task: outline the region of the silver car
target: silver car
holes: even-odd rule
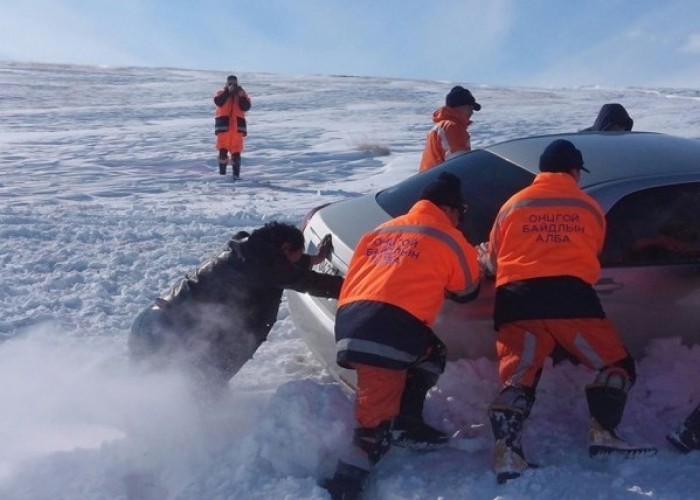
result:
[[[489,231],[500,206],[513,194],[531,183],[538,170],[539,156],[548,144],[559,138],[571,141],[581,150],[588,173],[582,172],[580,186],[600,203],[607,216],[608,229],[601,259],[603,269],[596,288],[608,316],[614,321],[632,354],[641,357],[652,338],[679,337],[688,345],[700,341],[700,173],[700,141],[654,133],[628,132],[585,132],[522,138],[485,147],[462,155],[377,193],[316,208],[310,212],[303,225],[309,252],[313,252],[325,233],[333,234],[334,249],[331,259],[318,266],[318,271],[345,275],[355,246],[361,235],[393,217],[406,213],[419,197],[423,187],[445,170],[461,177],[464,198],[470,205],[461,228],[467,239],[475,245],[488,240]],[[449,359],[495,357],[495,333],[492,320],[494,291],[493,280],[484,278],[479,299],[463,306],[446,300],[435,327],[436,334],[446,343]],[[307,345],[337,379],[352,388],[355,384],[354,372],[337,367],[334,333],[336,301],[290,292],[289,305],[293,319]]]

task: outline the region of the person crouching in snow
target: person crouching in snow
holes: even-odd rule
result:
[[[354,432],[352,454],[338,462],[334,476],[322,483],[334,499],[358,499],[371,468],[382,458],[392,445],[429,450],[444,446],[448,441],[448,436],[424,422],[422,414],[426,395],[445,368],[446,358],[445,346],[433,332],[432,328],[445,297],[461,303],[473,300],[479,293],[479,269],[476,250],[457,228],[465,210],[459,177],[444,172],[424,189],[420,198],[407,213],[383,224],[361,238],[352,257],[341,293],[335,326],[338,365],[357,371],[356,417],[360,426]]]
[[[289,289],[329,298],[338,298],[343,281],[342,277],[314,272],[310,268],[329,256],[333,248],[330,235],[323,238],[316,256],[303,254],[304,236],[297,227],[282,223],[272,222],[250,233],[240,232],[231,239],[226,250],[206,261],[193,272],[178,281],[170,290],[137,316],[133,324],[128,343],[131,360],[138,364],[161,366],[179,365],[204,386],[222,389],[266,339],[276,320],[284,289]]]
[[[225,176],[230,156],[234,180],[240,178],[241,156],[244,146],[244,140],[247,135],[247,123],[244,114],[251,109],[252,101],[243,88],[238,85],[238,81],[236,75],[229,75],[225,86],[217,91],[213,99],[216,106],[215,123],[216,147],[219,152],[219,173]]]
[[[600,275],[599,255],[602,249],[606,228],[605,214],[597,202],[579,188],[578,183],[585,168],[581,153],[571,142],[559,139],[549,144],[540,156],[538,174],[532,184],[512,196],[501,208],[492,227],[488,244],[481,246],[480,260],[487,273],[496,275],[494,321],[497,332],[496,346],[499,374],[502,384],[500,392],[490,405],[488,412],[495,441],[493,465],[499,483],[515,478],[531,466],[525,459],[521,442],[523,426],[534,404],[536,391],[546,358],[559,346],[587,367],[598,372],[593,382],[585,388],[590,417],[589,450],[590,457],[613,454],[629,457],[656,454],[656,449],[632,444],[621,439],[615,431],[622,418],[628,392],[636,380],[635,362],[626,349],[613,323],[606,317],[594,286]]]

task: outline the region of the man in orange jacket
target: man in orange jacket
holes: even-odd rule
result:
[[[446,96],[446,104],[434,112],[432,119],[435,124],[428,134],[419,170],[421,173],[455,156],[471,151],[470,135],[467,128],[472,124],[471,117],[473,112],[481,110],[481,105],[476,102],[470,91],[460,86],[454,86]]]
[[[443,371],[446,363],[445,346],[431,330],[445,296],[458,302],[469,302],[479,293],[479,270],[476,251],[457,228],[465,208],[459,178],[449,173],[441,173],[437,180],[427,186],[409,212],[383,224],[361,238],[353,255],[341,292],[335,326],[338,365],[357,371],[356,417],[360,425],[354,432],[353,444],[356,448],[350,458],[339,462],[334,477],[324,485],[331,493],[332,498],[349,500],[358,496],[371,467],[378,462],[393,444],[420,449],[433,449],[447,444],[448,436],[424,422],[422,414],[425,396]]]
[[[244,139],[247,135],[247,123],[244,115],[251,107],[251,100],[243,88],[238,85],[238,81],[236,75],[229,75],[225,86],[217,91],[214,97],[214,102],[216,106],[215,130],[216,138],[216,148],[218,149],[219,171],[221,175],[225,175],[230,156],[234,180],[240,178],[241,155],[244,145]]]
[[[589,454],[593,456],[613,454],[632,456],[655,454],[657,449],[633,445],[619,438],[616,429],[622,418],[628,392],[636,378],[635,362],[630,356],[611,321],[607,319],[593,285],[598,279],[600,271],[598,256],[602,249],[606,228],[605,215],[598,203],[577,186],[582,171],[586,171],[581,153],[571,142],[559,139],[547,146],[540,158],[540,172],[531,185],[512,196],[500,209],[491,231],[489,244],[484,246],[488,253],[479,256],[488,271],[495,272],[496,284],[494,318],[497,331],[497,351],[502,389],[489,408],[489,416],[495,440],[494,467],[499,483],[517,477],[529,467],[521,447],[522,426],[534,403],[536,389],[546,358],[557,348],[562,348],[587,367],[599,371],[594,382],[585,388],[590,415]]]

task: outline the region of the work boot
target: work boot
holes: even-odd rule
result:
[[[400,415],[394,419],[391,432],[392,436],[392,443],[397,446],[420,451],[430,451],[439,449],[445,447],[449,441],[449,436],[429,425],[420,419],[404,415]]]
[[[363,427],[355,429],[353,435],[353,444],[366,455],[369,461],[370,465],[376,464],[389,450],[392,444],[392,439],[390,425],[390,421],[384,421],[376,427]]]
[[[493,468],[499,485],[511,479],[517,478],[531,466],[524,457],[521,443],[523,424],[526,417],[524,412],[514,409],[501,408],[503,409],[491,408],[488,413],[493,432],[496,442],[493,454]]]
[[[367,470],[339,461],[333,477],[322,482],[320,486],[329,492],[332,500],[356,500],[360,498],[365,481],[369,473]]]
[[[495,448],[493,454],[493,468],[496,475],[498,484],[503,484],[509,480],[519,477],[524,471],[531,467],[525,458],[521,447],[508,446],[506,438],[496,441]]]
[[[615,430],[607,430],[602,427],[595,418],[591,418],[588,436],[589,442],[589,456],[593,458],[598,457],[602,457],[614,455],[621,456],[625,458],[638,458],[652,456],[659,452],[656,448],[629,443],[618,436]]]
[[[695,449],[700,449],[700,405],[698,405],[686,419],[678,430],[667,435],[667,440],[681,452],[687,453]]]
[[[694,432],[683,424],[675,431],[668,434],[666,437],[670,444],[672,444],[675,448],[683,453],[688,453],[693,450],[700,449],[700,435]]]
[[[353,438],[353,443],[355,447],[355,455],[350,459],[355,465],[339,460],[333,477],[321,483],[320,486],[330,492],[332,500],[352,500],[359,499],[366,479],[371,468],[384,456],[391,446],[390,421],[383,421],[380,425],[373,427],[362,427],[354,429]]]

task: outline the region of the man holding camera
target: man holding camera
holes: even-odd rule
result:
[[[247,126],[245,114],[251,107],[251,100],[243,88],[238,85],[238,81],[236,75],[229,75],[225,86],[217,91],[214,97],[214,102],[216,106],[215,124],[216,146],[219,152],[219,171],[221,175],[225,175],[230,156],[234,180],[239,179],[240,175],[241,156],[247,131]]]

